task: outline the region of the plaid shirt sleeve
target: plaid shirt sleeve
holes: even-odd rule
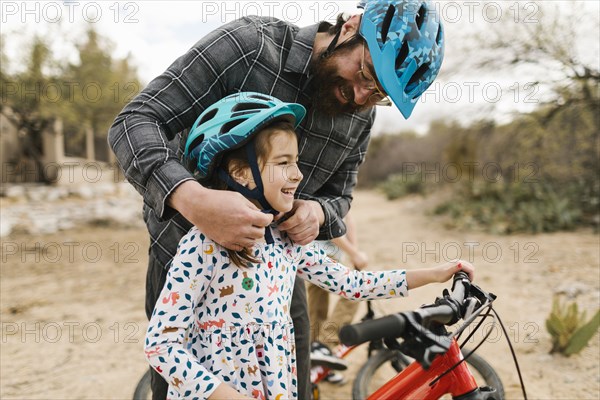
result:
[[[259,42],[255,22],[248,19],[241,19],[220,27],[197,42],[188,52],[178,59],[162,74],[151,82],[117,117],[109,132],[108,140],[127,179],[143,197],[146,204],[153,209],[160,220],[170,219],[175,212],[166,205],[167,198],[178,185],[193,178],[180,161],[178,134],[191,126],[198,115],[207,107],[238,88],[248,74],[257,52],[256,47]]]

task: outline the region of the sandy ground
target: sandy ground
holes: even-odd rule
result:
[[[3,240],[2,247],[0,315],[2,326],[0,378],[2,399],[129,399],[146,367],[142,347],[146,324],[143,306],[147,248],[147,238],[143,229],[100,226],[82,228],[52,235],[14,235]],[[530,399],[598,399],[600,395],[599,339],[597,334],[582,353],[569,358],[549,354],[550,340],[543,323],[550,310],[554,291],[571,291],[581,307],[593,311],[599,306],[600,273],[599,236],[588,231],[539,235],[495,236],[483,233],[446,230],[442,219],[425,215],[432,199],[411,198],[390,202],[374,192],[357,192],[353,209],[361,242],[371,261],[371,268],[413,267],[433,265],[458,256],[473,261],[477,267],[477,283],[498,295],[496,306],[509,332],[509,339],[516,349]],[[522,398],[517,377],[505,337],[497,330],[481,348],[481,354],[493,364],[504,381],[508,398]],[[445,285],[433,285],[413,291],[408,299],[380,301],[380,308],[388,312],[409,309],[432,301]],[[324,399],[350,399],[351,383],[341,386],[321,384]],[[346,375],[351,378],[365,358],[365,352],[359,348],[350,358],[351,368]]]

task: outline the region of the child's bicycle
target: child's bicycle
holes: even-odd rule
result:
[[[397,341],[392,344],[393,348],[387,348],[382,337],[369,341],[367,361],[360,369],[354,380],[352,392],[353,399],[366,399],[369,394],[389,380],[414,361],[396,348]],[[478,382],[494,388],[503,397],[503,385],[499,376],[486,360],[477,354],[471,354],[466,361]],[[313,363],[311,370],[312,400],[319,400],[321,396],[318,384],[327,378],[333,369]],[[332,349],[332,354],[337,357],[343,359],[361,344],[349,346],[342,343]],[[375,314],[371,301],[366,301],[367,309],[366,315],[362,318],[362,322],[374,320]]]
[[[340,341],[351,348],[369,341],[372,345],[383,340],[387,347],[378,351],[363,365],[354,382],[353,399],[385,400],[410,399],[435,400],[449,394],[455,400],[504,399],[504,390],[499,376],[489,364],[471,351],[461,350],[457,340],[461,333],[472,323],[480,317],[479,323],[464,340],[465,344],[480,326],[484,319],[495,312],[491,306],[496,297],[470,282],[465,273],[455,274],[452,292],[444,291],[444,296],[432,304],[411,312],[404,312],[343,327],[340,333]],[[451,335],[444,326],[454,324],[462,319],[464,323]],[[523,395],[527,399],[524,387],[517,364]],[[395,338],[404,337],[404,342],[400,345]],[[475,350],[483,343],[491,331],[489,331]],[[380,376],[392,372],[384,378]],[[409,360],[408,355],[417,361]]]
[[[435,305],[425,307],[417,311],[392,315],[375,320],[371,302],[367,302],[368,311],[361,323],[344,327],[340,335],[342,343],[332,351],[337,357],[344,358],[362,343],[369,342],[367,362],[362,366],[354,381],[352,395],[354,399],[400,399],[404,398],[437,399],[445,393],[450,393],[458,399],[504,399],[504,390],[500,377],[487,361],[473,352],[465,351],[465,360],[455,338],[446,334],[444,324],[455,323],[461,316],[466,322],[453,336],[457,336],[485,310],[490,308],[495,296],[487,293],[469,282],[464,272],[455,276],[452,294],[445,293],[444,298],[437,300]],[[321,365],[311,367],[312,399],[319,400],[320,396],[318,384],[324,380],[332,370]],[[133,398],[138,400],[151,398],[150,375],[148,370],[137,384]],[[422,365],[432,367],[426,370],[406,355],[419,359]],[[395,337],[408,337],[403,345],[399,345]],[[462,391],[474,397],[456,397],[456,393]],[[476,382],[483,384],[484,388],[477,388]],[[438,359],[431,361],[439,353]]]

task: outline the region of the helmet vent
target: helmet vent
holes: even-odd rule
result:
[[[205,137],[205,135],[203,134],[201,134],[195,138],[194,139],[189,145],[190,153],[191,151],[193,155],[193,150],[198,146],[201,144]]]
[[[240,103],[235,105],[232,109],[233,112],[239,111],[252,110],[264,109],[269,108],[269,105],[265,104],[255,103]]]
[[[199,126],[214,118],[218,111],[219,110],[215,108],[202,117],[203,118],[199,121],[198,126]]]
[[[386,14],[382,23],[381,36],[382,43],[384,43],[385,44],[391,23],[394,15],[396,11],[396,7],[394,5],[390,5],[387,10]]]
[[[411,92],[415,86],[419,84],[420,84],[425,73],[429,70],[430,66],[430,64],[428,63],[424,63],[418,68],[410,79],[407,85],[407,87]]]
[[[435,40],[437,45],[440,46],[441,44],[443,33],[443,26],[440,24],[438,27],[438,31],[436,36],[436,40]]]
[[[248,119],[235,119],[237,120],[230,121],[224,124],[223,125],[220,131],[220,134],[225,134],[227,133],[240,124],[246,121]]]
[[[399,70],[406,59],[408,55],[409,51],[408,41],[404,41],[399,53],[397,57],[396,56],[395,69]]]
[[[421,30],[421,28],[425,19],[425,15],[427,11],[425,4],[422,4],[418,11],[416,15],[416,21],[417,29],[420,30]]]
[[[250,95],[249,98],[251,98],[266,101],[272,101],[272,99],[264,96],[256,95],[252,94],[254,95]]]
[[[255,114],[259,112],[259,110],[247,110],[243,111],[239,111],[233,112],[231,114],[231,118],[236,118],[241,116]]]

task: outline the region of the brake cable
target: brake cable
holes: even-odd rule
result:
[[[481,320],[475,328],[463,342],[463,344],[459,347],[463,348],[466,343],[474,334],[478,330],[485,319],[489,316],[491,311],[494,315],[494,321],[498,321],[507,340],[519,379],[522,392],[525,400],[528,399],[519,364],[512,344],[508,338],[508,333],[499,315],[493,307],[490,302],[480,307],[479,311],[473,313],[473,315],[466,321],[462,325],[457,331],[450,336],[452,337],[460,335],[472,320],[480,315],[484,308],[489,308],[486,314],[482,316]],[[434,385],[436,382],[449,373],[459,365],[467,360],[470,356],[476,352],[491,334],[492,330],[491,328],[480,342],[467,354],[463,356],[463,360],[460,361],[441,374],[430,383],[430,386]]]
[[[509,337],[505,327],[503,323],[502,322],[500,317],[496,311],[492,309],[499,322],[503,332],[506,338],[516,367],[520,382],[522,391],[524,398],[524,400],[527,400],[527,396],[521,372],[517,358],[513,347],[510,340],[508,339]]]

